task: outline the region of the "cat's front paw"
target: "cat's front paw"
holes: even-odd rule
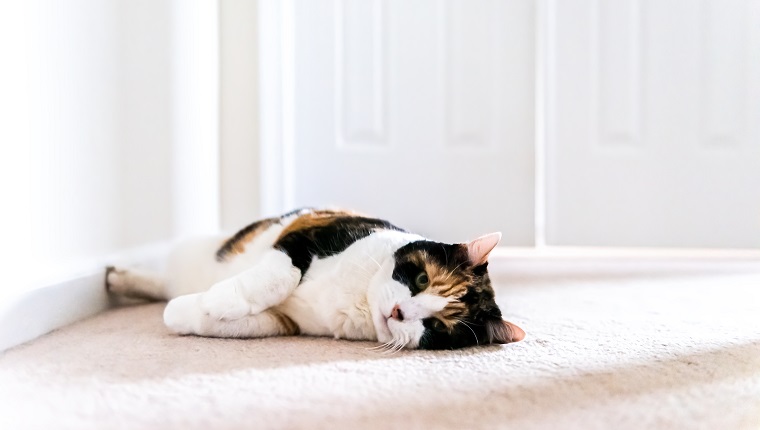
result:
[[[224,281],[214,285],[206,292],[201,294],[200,302],[202,311],[213,320],[234,320],[242,318],[251,314],[251,305],[237,290],[234,281]]]
[[[164,311],[163,317],[165,325],[171,330],[179,334],[199,334],[203,320],[203,315],[200,305],[200,294],[191,294],[178,297],[169,301]]]

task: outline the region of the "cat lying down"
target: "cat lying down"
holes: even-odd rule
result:
[[[106,287],[114,294],[156,300],[170,300],[162,316],[167,327],[177,333],[205,336],[246,338],[301,334],[350,339],[380,341],[387,349],[450,349],[494,343],[501,344],[522,340],[525,335],[522,329],[504,320],[495,300],[487,269],[488,255],[502,238],[500,233],[489,234],[464,244],[438,243],[405,231],[383,220],[369,218],[346,211],[303,209],[279,217],[261,220],[246,227],[228,239],[218,237],[192,241],[177,246],[170,254],[165,277],[132,269],[108,268]]]

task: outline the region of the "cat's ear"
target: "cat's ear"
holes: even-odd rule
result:
[[[469,259],[473,266],[478,266],[487,262],[490,253],[496,246],[499,242],[502,236],[501,232],[495,232],[480,237],[466,244]]]
[[[514,324],[499,318],[498,319],[494,319],[486,321],[486,329],[489,343],[504,344],[523,340],[526,334],[521,328]]]

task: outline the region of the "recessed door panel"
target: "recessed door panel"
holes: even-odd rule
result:
[[[580,0],[550,2],[548,63],[553,65],[548,76],[547,99],[547,243],[559,245],[707,247],[760,247],[760,102],[760,41],[758,29],[760,2],[743,0],[691,2]]]

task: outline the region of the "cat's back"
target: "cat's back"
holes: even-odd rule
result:
[[[404,241],[409,233],[385,220],[369,217],[348,210],[303,208],[287,213],[281,216],[262,219],[252,223],[232,235],[203,238],[188,241],[177,247],[170,257],[169,266],[170,279],[169,292],[171,296],[203,291],[215,283],[240,273],[255,265],[264,253],[274,248],[287,254],[304,275],[310,270],[313,261],[322,261],[334,256],[339,256],[355,243],[372,235],[374,240],[363,241],[373,249],[367,253],[373,255],[387,251],[393,242]],[[384,233],[378,237],[375,233]],[[377,247],[384,250],[373,250]]]

